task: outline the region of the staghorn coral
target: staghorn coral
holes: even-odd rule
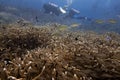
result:
[[[39,29],[31,27],[26,27],[20,28],[22,27],[16,27],[8,26],[8,27],[1,31],[0,34],[0,42],[1,40],[0,44],[1,50],[1,54],[7,53],[7,54],[9,53],[15,55],[15,54],[19,56],[26,52],[28,50],[34,49],[38,47],[46,47],[49,43],[49,38],[51,37],[49,33],[46,29]]]
[[[15,25],[16,27],[11,27],[11,26],[4,28],[4,30],[1,30],[0,35],[0,59],[1,57],[0,66],[0,79],[3,80],[119,80],[120,74],[120,35],[115,33],[97,34],[93,32],[81,32],[61,31],[57,30],[57,28],[53,25],[50,27],[32,28],[34,27],[18,27],[20,25]]]

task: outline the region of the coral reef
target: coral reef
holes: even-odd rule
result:
[[[39,28],[28,26],[30,27],[22,27],[19,25],[16,24],[12,25],[5,25],[8,27],[0,27],[0,80],[119,80],[120,78],[120,35],[116,33],[111,33],[99,34],[92,32],[87,32],[78,31],[74,32],[67,30],[69,31],[63,31],[58,29],[61,25],[57,26],[57,25],[44,26]]]

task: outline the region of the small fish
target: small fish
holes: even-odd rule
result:
[[[68,26],[66,25],[62,25],[58,27],[58,30],[63,31],[68,29]]]
[[[113,19],[109,19],[108,22],[113,24],[117,23],[117,20]]]
[[[77,27],[81,25],[82,24],[75,23],[73,24],[69,25],[72,27]]]
[[[99,24],[105,23],[104,22],[104,20],[101,20],[99,19],[94,21]]]

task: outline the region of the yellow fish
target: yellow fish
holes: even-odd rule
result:
[[[82,24],[75,23],[69,26],[73,27],[77,27],[81,25]]]
[[[68,26],[66,25],[62,25],[58,27],[58,30],[63,31],[68,29]]]
[[[113,24],[117,23],[117,20],[113,19],[109,19],[108,22]]]
[[[95,20],[96,23],[100,24],[104,23],[104,20]]]

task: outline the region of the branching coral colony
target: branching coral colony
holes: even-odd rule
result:
[[[61,31],[57,30],[57,28],[53,26],[43,27],[39,28],[29,27],[19,27],[19,25],[13,25],[16,27],[10,26],[12,25],[7,25],[7,27],[1,27],[0,36],[0,80],[120,80],[120,35],[115,33],[97,34],[93,32],[79,32]]]

